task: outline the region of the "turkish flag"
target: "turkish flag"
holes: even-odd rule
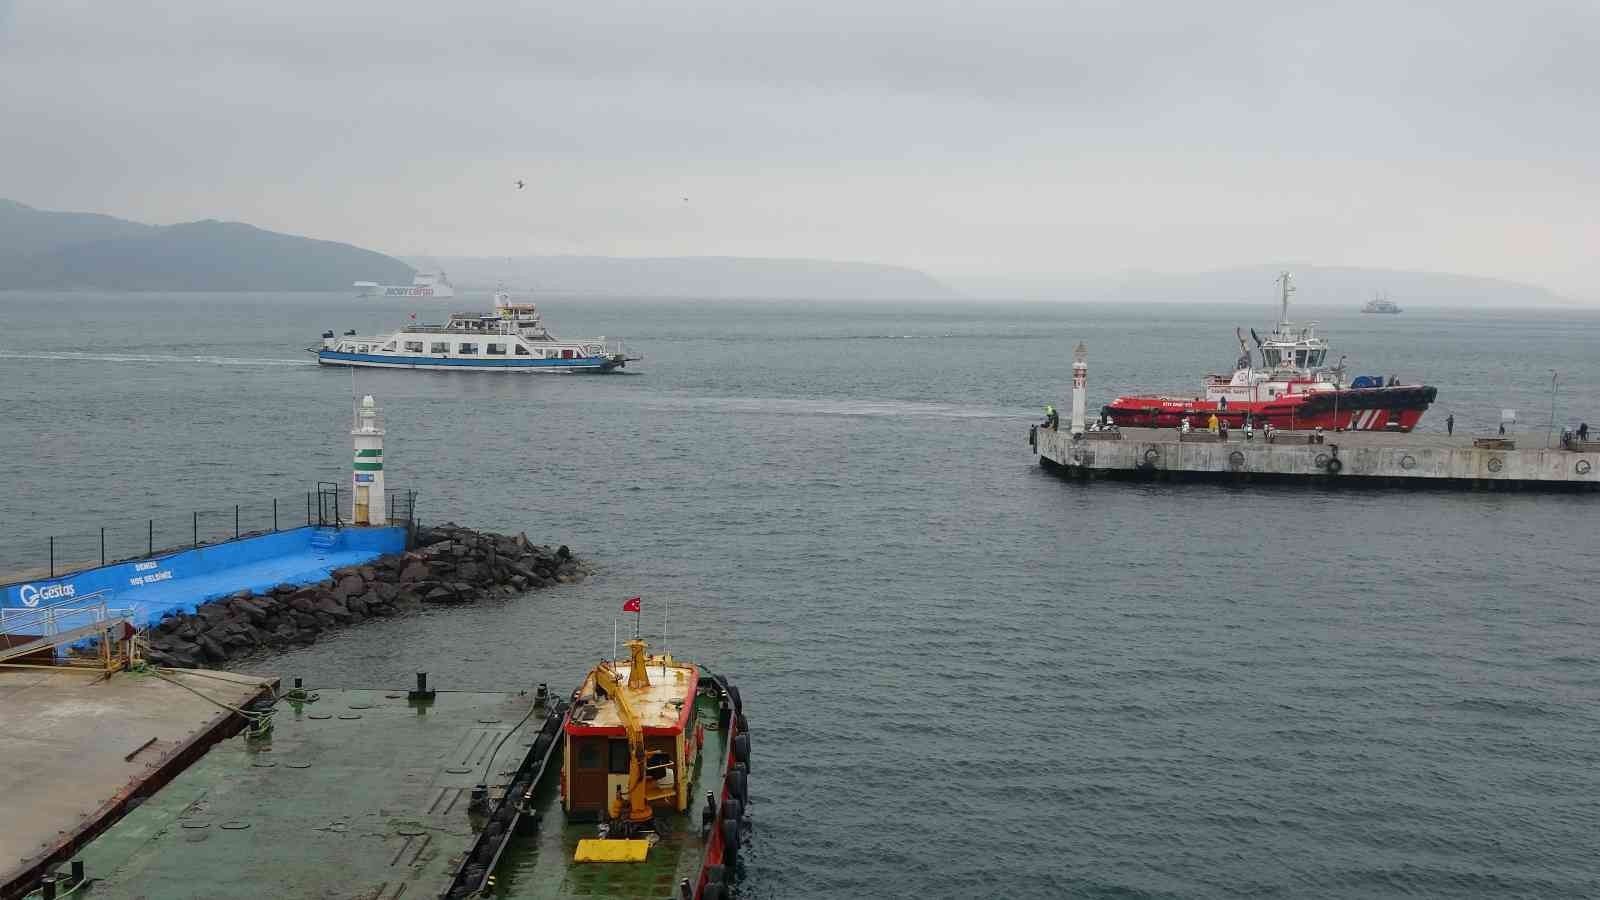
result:
[[[632,612],[639,613],[641,610],[641,597],[636,596],[626,600],[622,609],[625,612]]]

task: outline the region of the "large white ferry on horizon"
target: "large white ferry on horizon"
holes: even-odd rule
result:
[[[417,272],[411,285],[383,285],[376,282],[366,281],[356,281],[353,285],[360,297],[402,297],[448,299],[456,296],[455,288],[442,270],[436,273]]]
[[[535,303],[513,303],[508,292],[496,292],[494,310],[489,313],[452,313],[446,323],[408,325],[386,335],[362,336],[351,330],[338,337],[331,330],[323,333],[322,347],[309,348],[318,355],[319,364],[333,366],[419,369],[567,373],[617,371],[642,357],[629,355],[622,341],[602,337],[571,340],[558,338],[545,329]]]

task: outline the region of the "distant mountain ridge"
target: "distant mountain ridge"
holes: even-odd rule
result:
[[[1277,299],[1276,277],[1280,271],[1291,271],[1296,289],[1291,302],[1317,305],[1358,307],[1382,292],[1399,305],[1462,306],[1568,305],[1582,302],[1540,286],[1509,280],[1447,273],[1301,264],[1275,264],[1231,268],[1197,273],[1128,272],[1118,276],[1094,277],[975,277],[950,279],[956,287],[974,296],[993,299],[1147,302],[1271,303]]]
[[[346,244],[267,231],[243,223],[206,220],[167,226],[149,225],[97,214],[45,211],[0,198],[0,289],[87,289],[121,291],[339,291],[362,279],[407,284],[415,270],[392,257]]]
[[[553,293],[582,293],[640,297],[729,299],[906,300],[955,298],[959,295],[947,285],[919,270],[875,263],[822,260],[737,257],[661,257],[527,256],[519,257],[407,257],[407,261],[424,270],[443,268],[458,286],[485,289],[502,282],[515,287]]]

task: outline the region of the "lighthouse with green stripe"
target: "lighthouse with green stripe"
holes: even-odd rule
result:
[[[361,401],[352,433],[354,446],[352,493],[354,523],[358,525],[382,526],[387,524],[383,463],[383,432],[374,399],[370,394]]]

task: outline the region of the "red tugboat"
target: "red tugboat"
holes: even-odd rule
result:
[[[1381,377],[1359,376],[1347,384],[1343,380],[1343,366],[1326,366],[1329,344],[1315,333],[1316,323],[1298,325],[1288,321],[1288,295],[1294,290],[1288,271],[1279,276],[1283,313],[1276,330],[1262,340],[1252,329],[1261,365],[1255,367],[1252,353],[1239,334],[1241,354],[1231,375],[1212,374],[1204,378],[1204,395],[1193,398],[1149,395],[1119,397],[1101,410],[1110,421],[1122,427],[1178,427],[1186,416],[1193,427],[1204,428],[1213,414],[1233,428],[1250,422],[1259,428],[1268,424],[1281,429],[1411,431],[1437,396],[1437,388],[1421,385],[1403,385]]]

